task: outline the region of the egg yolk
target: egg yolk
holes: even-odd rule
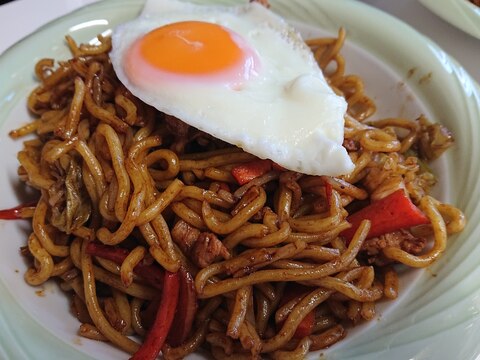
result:
[[[197,21],[187,21],[170,24],[153,30],[142,39],[140,46],[141,56],[152,65],[165,71],[184,74],[204,74],[226,69],[238,63],[243,57],[242,49],[232,38],[231,33],[224,28],[216,24]]]
[[[178,80],[199,79],[211,81],[219,81],[230,84],[240,84],[247,80],[258,71],[259,65],[258,57],[241,36],[230,30],[217,24],[199,21],[184,21],[161,26],[151,31],[138,40],[129,51],[127,62],[127,71],[133,79],[141,77],[151,82],[157,76],[167,79],[172,77]],[[146,63],[146,67],[140,64]]]

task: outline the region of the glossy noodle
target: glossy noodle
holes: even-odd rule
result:
[[[348,100],[344,144],[356,166],[353,172],[341,177],[309,176],[274,167],[240,187],[232,173],[232,168],[255,161],[256,157],[196,129],[139,101],[117,80],[109,60],[110,38],[98,36],[98,45],[77,45],[72,38],[66,37],[73,58],[56,63],[51,59],[40,60],[34,70],[40,83],[28,98],[28,106],[36,120],[10,133],[15,138],[33,134],[18,154],[20,179],[39,191],[37,206],[25,210],[22,217],[31,218],[33,230],[22,252],[31,262],[24,279],[35,287],[55,277],[72,300],[72,312],[80,320],[79,334],[90,339],[109,342],[131,354],[138,352],[155,323],[151,320],[169,306],[164,294],[176,299],[176,318],[168,320],[172,324],[162,348],[165,359],[179,359],[202,348],[217,359],[248,358],[302,359],[310,352],[328,347],[345,337],[349,326],[375,318],[375,303],[397,298],[399,291],[396,269],[399,263],[416,268],[431,265],[445,250],[449,235],[461,231],[466,221],[461,211],[428,195],[437,180],[427,166],[454,142],[448,130],[422,116],[417,119],[390,118],[370,121],[376,104],[366,95],[361,77],[345,74],[345,61],[340,52],[346,36],[342,28],[336,38],[309,39],[308,43],[333,90]],[[399,191],[421,210],[429,224],[395,230],[372,237],[375,221],[364,218],[350,238],[344,235],[351,225],[348,216]]]

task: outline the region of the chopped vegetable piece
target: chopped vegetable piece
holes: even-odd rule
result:
[[[272,169],[278,171],[287,171],[287,169],[280,165],[274,162],[272,162]]]
[[[0,210],[0,219],[5,220],[11,220],[24,219],[24,216],[22,216],[22,212],[27,208],[36,206],[37,202],[30,202],[32,203],[22,204],[17,206],[13,208]]]
[[[224,182],[220,182],[218,183],[219,185],[219,189],[224,191],[231,192],[231,190],[228,184]]]
[[[120,248],[105,245],[93,242],[90,242],[86,248],[86,253],[93,256],[97,256],[114,262],[119,265],[121,265],[130,252],[126,249]],[[141,262],[133,269],[135,273],[143,278],[152,286],[160,290],[163,288],[163,284],[164,272],[162,268],[156,264],[145,264]]]
[[[167,339],[168,344],[173,347],[179,347],[187,338],[191,331],[197,308],[197,297],[192,274],[182,267],[179,271],[180,284],[179,299],[176,314]]]
[[[140,317],[141,315],[142,324],[145,329],[150,329],[153,325],[159,306],[161,298],[161,293],[159,293],[155,295],[155,296],[148,304],[145,309],[141,312]]]
[[[314,326],[315,318],[315,311],[310,311],[304,318],[297,327],[293,337],[299,339],[303,338],[306,336],[311,335]],[[299,284],[291,284],[289,283],[285,291],[282,299],[280,303],[282,306],[293,299],[298,296],[305,295],[312,289]]]
[[[295,332],[294,337],[300,339],[305,337],[306,336],[311,335],[314,326],[315,316],[315,315],[314,311],[310,311],[299,324]]]
[[[166,271],[164,277],[164,286],[161,298],[155,320],[144,341],[137,352],[129,359],[133,360],[155,360],[160,352],[171,327],[177,307],[178,301],[180,284],[178,273],[173,273]]]
[[[234,167],[231,171],[232,175],[237,181],[240,185],[244,185],[252,180],[265,174],[272,169],[272,160],[255,160],[255,161],[244,163]]]
[[[400,189],[382,199],[376,201],[347,217],[347,221],[352,224],[352,227],[343,231],[340,235],[344,237],[347,241],[351,240],[355,232],[362,221],[366,219],[371,221],[371,228],[367,238],[375,237],[398,230],[415,226],[429,223],[429,219],[419,208],[414,205],[409,197],[405,194],[404,190]]]

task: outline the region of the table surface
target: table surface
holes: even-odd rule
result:
[[[456,28],[435,15],[416,0],[358,0],[384,11],[404,21],[435,42],[459,62],[476,81],[480,84],[480,40],[473,37]],[[96,0],[16,0],[0,6],[0,23],[3,31],[0,32],[0,53],[23,37],[34,31],[40,26],[55,18]],[[4,31],[8,29],[15,29],[15,31]]]

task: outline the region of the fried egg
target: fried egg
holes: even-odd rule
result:
[[[261,158],[269,159],[288,169],[312,175],[339,175],[351,172],[354,166],[346,150],[342,145],[344,133],[344,116],[347,105],[343,98],[336,95],[328,85],[311,52],[297,32],[280,17],[257,3],[234,6],[199,5],[176,0],[148,0],[139,17],[118,27],[113,31],[111,58],[116,73],[120,80],[133,94],[146,103],[195,127]]]

